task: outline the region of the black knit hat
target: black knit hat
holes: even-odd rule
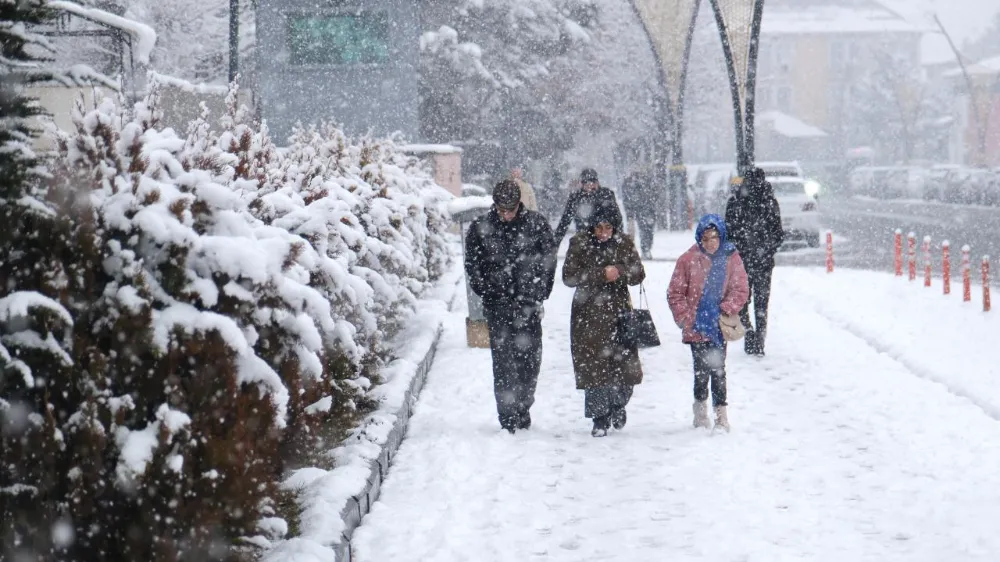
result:
[[[610,225],[615,226],[616,218],[614,210],[610,205],[604,205],[598,204],[595,207],[587,221],[592,229],[602,222]]]
[[[508,209],[514,208],[520,201],[521,195],[520,188],[516,182],[508,179],[497,183],[493,191],[493,200],[496,205],[501,208]]]
[[[580,179],[581,183],[594,182],[598,182],[598,175],[596,171],[592,168],[585,168],[581,173]]]

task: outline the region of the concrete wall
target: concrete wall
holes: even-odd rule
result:
[[[370,130],[379,136],[401,131],[409,140],[416,140],[418,132],[417,71],[420,32],[418,3],[410,0],[339,0],[319,4],[312,0],[260,0],[257,12],[257,35],[260,57],[261,110],[279,146],[283,145],[296,122],[313,123],[323,119],[341,123],[349,135],[364,134]],[[289,43],[289,17],[302,14],[355,14],[362,10],[385,13],[389,20],[389,55],[386,63],[293,66]]]
[[[214,124],[225,112],[225,94],[215,91],[190,92],[176,87],[163,86],[160,101],[163,112],[163,126],[175,129],[180,137],[184,135],[190,122],[200,116],[202,101],[206,104],[211,113],[210,119]],[[101,96],[116,98],[117,93],[107,88],[89,87],[69,87],[53,85],[27,88],[25,94],[38,99],[41,106],[45,108],[59,128],[65,131],[73,131],[72,113],[76,100],[82,98],[86,109],[96,108],[96,99]],[[244,90],[240,92],[240,102],[251,107],[254,101],[251,92]],[[39,148],[50,148],[45,138],[39,136],[34,145]]]
[[[50,114],[52,119],[61,130],[68,131],[73,131],[72,112],[77,100],[82,98],[85,108],[95,108],[95,99],[101,96],[116,96],[115,92],[107,88],[93,87],[36,86],[24,89],[26,96],[38,99],[40,105]],[[35,148],[50,149],[51,145],[43,135],[35,139]]]
[[[435,154],[431,159],[434,171],[434,179],[437,184],[443,187],[456,196],[461,196],[462,184],[461,166],[462,160],[462,154],[457,152],[456,153],[440,154]]]

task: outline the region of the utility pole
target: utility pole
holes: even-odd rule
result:
[[[983,102],[979,95],[981,91],[977,89],[968,71],[963,57],[938,16],[934,13],[934,19],[939,29],[946,39],[955,56],[967,86],[972,113],[977,125],[976,129],[978,146],[974,164],[978,167],[986,166],[987,154],[987,136],[992,106]],[[987,94],[1000,86],[1000,73],[990,88],[986,89]],[[985,116],[980,112],[986,111]]]
[[[229,67],[228,80],[230,84],[235,81],[239,71],[239,0],[230,0],[229,5]]]

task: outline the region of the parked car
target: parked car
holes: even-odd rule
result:
[[[902,177],[903,173],[899,167],[891,166],[865,166],[859,167],[852,171],[850,177],[851,191],[853,195],[871,197],[882,199],[900,198],[904,193]]]
[[[991,169],[985,193],[984,204],[992,206],[1000,206],[1000,167]]]
[[[821,220],[817,198],[806,190],[809,180],[800,177],[784,176],[785,177],[767,177],[774,190],[775,197],[778,202],[781,214],[786,243],[803,243],[810,247],[819,247],[821,240]]]
[[[924,192],[924,186],[927,176],[927,171],[922,168],[914,166],[902,166],[891,168],[887,174],[886,181],[885,196],[888,198],[895,198],[918,199],[922,197]]]
[[[766,162],[759,162],[755,164],[758,168],[762,169],[767,177],[781,178],[784,177],[803,178],[804,174],[801,165],[795,161],[770,161]]]
[[[929,170],[924,184],[923,195],[923,199],[929,201],[945,201],[954,197],[951,194],[945,195],[950,191],[952,182],[951,177],[953,173],[963,168],[958,165],[934,165]]]
[[[729,195],[730,178],[736,174],[735,164],[730,163],[695,164],[688,168],[693,170],[688,179],[693,195],[692,199],[696,218],[708,213],[718,213],[720,208],[724,211],[725,205]]]

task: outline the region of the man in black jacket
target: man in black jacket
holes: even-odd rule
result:
[[[571,222],[575,223],[577,232],[590,230],[593,226],[591,217],[599,207],[607,210],[614,222],[613,226],[617,232],[622,232],[622,221],[621,212],[614,194],[611,190],[600,186],[597,172],[589,167],[581,172],[581,189],[572,193],[569,197],[563,214],[555,232],[555,245],[558,246],[566,235]]]
[[[763,356],[766,336],[768,308],[772,273],[774,266],[774,257],[784,240],[784,236],[779,205],[774,195],[773,189],[761,168],[753,168],[747,175],[739,190],[732,195],[727,203],[725,218],[729,233],[743,260],[748,275],[751,292],[751,297],[740,313],[742,321],[747,330],[744,345],[747,354]],[[749,313],[749,301],[753,301],[756,325],[752,324]]]
[[[493,367],[495,395],[500,425],[509,432],[529,428],[531,423],[529,411],[533,403],[542,354],[541,303],[548,298],[553,286],[556,262],[552,231],[546,219],[539,213],[525,209],[520,202],[520,189],[513,180],[504,180],[496,185],[493,195],[494,205],[488,213],[472,221],[466,236],[466,273],[472,290],[482,298],[485,317],[489,328]]]

